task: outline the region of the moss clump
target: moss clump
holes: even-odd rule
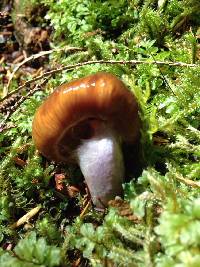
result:
[[[198,16],[199,2],[194,0],[152,1],[94,1],[50,1],[43,1],[49,10],[46,17],[53,28],[53,45],[60,48],[64,45],[79,46],[83,47],[84,51],[67,54],[60,50],[50,55],[51,66],[81,63],[88,60],[128,60],[135,59],[147,61],[178,61],[188,63],[196,63],[196,67],[187,68],[153,64],[142,64],[134,66],[126,64],[90,64],[55,75],[46,86],[45,91],[36,93],[22,104],[11,117],[8,125],[12,127],[0,134],[1,149],[0,180],[0,214],[1,234],[0,239],[3,249],[10,242],[15,250],[8,252],[2,249],[0,253],[0,266],[24,266],[95,266],[154,266],[158,267],[173,266],[193,267],[200,265],[200,242],[199,229],[200,219],[199,202],[200,188],[199,184],[200,170],[199,164],[200,148],[199,116],[200,108],[200,99],[199,82],[200,78],[199,55],[199,33],[200,21]],[[38,155],[33,145],[31,137],[31,124],[34,113],[47,94],[57,85],[98,71],[107,71],[116,75],[126,83],[136,96],[140,107],[141,129],[140,166],[141,171],[138,176],[132,170],[129,174],[131,181],[124,184],[124,201],[115,202],[103,215],[89,207],[82,215],[81,211],[85,206],[83,183],[79,170],[71,166],[57,166]],[[20,228],[13,230],[9,226],[37,204],[42,204],[42,211]],[[55,174],[66,174],[63,183],[66,193],[55,190]],[[79,186],[79,192],[73,195],[71,185]],[[45,247],[50,256],[41,255],[39,250]],[[130,159],[129,163],[131,171],[135,163]],[[127,152],[130,158],[134,158],[130,148]]]

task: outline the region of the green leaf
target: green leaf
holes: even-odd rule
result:
[[[54,246],[51,246],[47,245],[46,240],[42,238],[37,239],[36,234],[35,232],[30,232],[25,238],[20,240],[14,249],[14,254],[10,252],[1,253],[0,260],[0,266],[5,267],[17,266],[22,267],[26,267],[24,266],[31,267],[55,267],[60,265],[61,259],[61,252],[59,248]]]

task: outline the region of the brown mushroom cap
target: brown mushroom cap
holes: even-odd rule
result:
[[[80,139],[87,139],[91,136],[89,121],[94,119],[106,122],[121,138],[122,142],[134,143],[139,134],[139,125],[138,106],[135,97],[126,87],[123,82],[113,75],[105,72],[100,72],[60,86],[53,92],[39,108],[36,113],[33,122],[32,133],[34,142],[39,151],[48,158],[60,162],[65,162],[73,159],[73,152],[80,143]]]

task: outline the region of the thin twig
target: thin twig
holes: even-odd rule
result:
[[[170,86],[167,79],[163,73],[161,67],[161,65],[157,65],[157,66],[159,70],[161,75],[164,82],[167,86],[172,92],[174,95],[175,96],[176,96],[173,90]],[[153,57],[153,59],[156,64],[156,60],[153,54],[151,53],[150,52],[152,59]]]
[[[18,220],[18,221],[11,225],[11,228],[14,229],[19,227],[30,220],[30,219],[38,213],[41,208],[41,205],[38,206],[32,209]]]
[[[147,65],[153,64],[162,65],[172,66],[183,67],[199,67],[199,65],[195,64],[189,64],[182,62],[174,62],[154,61],[134,60],[122,61],[124,60],[96,60],[92,61],[88,61],[70,65],[64,66],[60,68],[46,72],[41,75],[34,78],[24,83],[23,85],[19,86],[17,90],[13,91],[0,101],[2,102],[13,94],[20,91],[22,89],[33,82],[37,81],[43,78],[66,70],[69,71],[74,69],[78,67],[81,67],[86,65],[97,64],[118,64],[127,65],[125,64],[134,65],[144,64]]]
[[[26,96],[22,96],[10,109],[10,110],[4,118],[3,122],[0,125],[0,133],[4,132],[2,131],[9,129],[6,127],[6,123],[11,116],[22,103],[36,92],[40,90],[41,90],[41,86],[45,84],[48,80],[47,78],[39,84],[36,85],[33,89],[28,92]]]
[[[65,52],[72,51],[82,51],[83,49],[84,48],[72,47],[67,47],[69,46],[61,48],[57,48],[50,50],[46,51],[42,51],[36,54],[31,55],[30,57],[26,58],[15,67],[9,78],[9,80],[6,87],[6,96],[8,91],[8,90],[12,80],[15,74],[20,68],[21,67],[28,62],[29,62],[36,59],[46,55],[48,55],[54,52],[65,51]]]
[[[91,201],[88,201],[87,205],[85,206],[80,215],[80,218],[83,218],[88,209],[91,204]]]
[[[152,61],[134,60],[125,61],[117,60],[97,60],[93,61],[88,61],[70,65],[64,66],[60,68],[46,72],[41,75],[36,77],[33,79],[28,81],[17,89],[20,90],[31,83],[36,81],[44,77],[58,73],[65,70],[70,70],[74,69],[78,67],[81,67],[85,65],[96,64],[124,64],[122,65],[128,64],[132,65],[145,64],[150,65],[148,64],[166,65],[171,66],[190,67],[198,67],[198,65],[194,64],[189,64],[181,62],[170,62],[156,61]]]
[[[191,180],[183,177],[179,175],[176,175],[176,179],[178,179],[178,180],[186,185],[196,188],[200,188],[200,182]]]
[[[41,83],[36,85],[33,89],[28,92],[26,96],[21,96],[21,98],[11,107],[11,111],[9,112],[5,118],[6,122],[10,117],[23,102],[29,97],[33,95],[36,91],[40,90],[41,86],[48,80],[46,79]]]

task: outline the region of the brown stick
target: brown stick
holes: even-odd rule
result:
[[[80,218],[83,218],[88,209],[91,204],[91,201],[88,201],[88,202],[82,211],[80,215]]]
[[[11,225],[12,230],[13,229],[17,228],[27,222],[34,216],[38,213],[41,208],[41,205],[32,209],[18,220],[18,221]]]
[[[6,115],[0,125],[0,133],[4,132],[2,131],[9,129],[6,127],[6,123],[11,116],[22,103],[36,92],[40,90],[41,90],[41,86],[45,84],[48,80],[47,78],[39,84],[36,85],[33,89],[29,91],[25,97],[23,96],[12,106],[10,110]]]
[[[20,68],[21,67],[28,62],[29,62],[36,59],[46,55],[48,55],[54,52],[56,52],[63,51],[63,50],[67,52],[70,51],[82,51],[83,49],[84,48],[72,47],[65,47],[61,48],[58,48],[46,51],[42,51],[36,54],[31,55],[30,57],[26,58],[15,67],[9,78],[9,80],[6,87],[6,92],[8,92],[9,87],[12,80],[15,74]]]
[[[191,180],[183,177],[179,175],[176,175],[176,179],[178,179],[178,180],[186,185],[196,188],[200,188],[200,182]]]
[[[37,81],[43,78],[53,74],[58,73],[65,70],[69,71],[74,69],[78,67],[81,67],[85,65],[96,64],[120,64],[124,65],[127,64],[134,65],[143,64],[150,65],[148,64],[166,65],[170,66],[187,67],[198,67],[198,65],[196,64],[189,64],[182,62],[174,62],[154,61],[134,60],[123,61],[121,60],[96,60],[92,61],[88,61],[80,63],[64,66],[58,69],[49,71],[44,73],[43,74],[32,79],[26,82],[22,85],[18,87],[18,89],[13,91],[0,101],[1,102],[2,102],[13,94],[18,92],[25,87],[33,82]],[[71,48],[74,49],[76,48]]]

